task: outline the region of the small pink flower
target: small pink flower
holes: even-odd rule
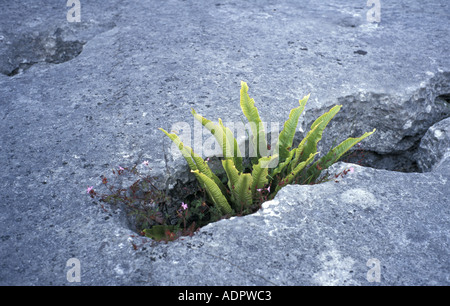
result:
[[[353,173],[354,171],[354,167],[350,167],[349,170],[350,173]]]
[[[182,205],[181,205],[184,210],[186,210],[188,207],[188,205],[183,202],[182,201]]]
[[[259,192],[260,192],[264,189],[261,188],[256,190],[258,191]]]
[[[120,166],[119,167],[120,168],[118,169],[123,171],[125,169]]]
[[[146,166],[150,165],[149,164],[149,162],[148,161],[144,161],[142,164]]]
[[[88,194],[93,190],[93,186],[91,186],[87,188],[87,192]]]
[[[267,190],[270,194],[270,186],[268,186]]]

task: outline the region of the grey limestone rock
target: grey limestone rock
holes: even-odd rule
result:
[[[421,140],[417,154],[417,160],[419,167],[422,171],[431,171],[435,165],[450,154],[450,117],[437,123],[430,127],[424,136]]]
[[[449,2],[444,0],[422,2],[382,1],[381,22],[368,22],[366,1],[239,1],[201,2],[177,0],[81,2],[81,23],[66,21],[66,1],[55,0],[39,2],[27,0],[2,2],[0,18],[0,285],[75,285],[67,279],[67,260],[77,258],[81,265],[81,285],[262,284],[366,285],[367,261],[375,257],[381,264],[381,284],[449,285],[449,159],[445,157],[446,141],[439,142],[438,130],[447,135],[450,111]],[[300,120],[297,142],[315,119],[338,103],[344,106],[325,131],[320,150],[324,151],[332,144],[377,128],[377,132],[361,144],[372,168],[353,165],[355,171],[336,183],[332,181],[322,185],[286,187],[257,214],[210,224],[193,237],[172,243],[154,245],[134,232],[123,209],[103,208],[85,193],[88,186],[100,187],[102,175],[109,177],[112,169],[139,164],[142,172],[156,177],[159,188],[173,190],[194,180],[183,159],[173,157],[169,141],[157,128],[170,130],[177,121],[194,127],[190,107],[211,120],[240,123],[239,83],[246,80],[263,120],[282,125],[299,99],[311,92],[311,97]],[[414,159],[423,148],[437,157]],[[433,172],[419,174],[417,163]],[[125,188],[133,182],[124,178],[121,183]],[[411,173],[386,171],[403,169]],[[148,159],[149,169],[141,164]]]
[[[312,186],[287,186],[271,201],[264,203],[261,210],[252,215],[224,220],[206,226],[194,237],[177,242],[170,246],[157,246],[146,254],[168,254],[155,260],[154,270],[147,277],[162,284],[169,285],[366,285],[374,284],[389,285],[449,285],[450,281],[449,237],[448,216],[450,212],[448,187],[449,173],[402,173],[361,167],[353,164],[339,163],[331,169],[337,173],[352,166],[354,171],[334,181]],[[372,278],[367,276],[372,267],[371,260],[379,263],[380,282],[369,282]],[[192,275],[202,275],[198,279]]]

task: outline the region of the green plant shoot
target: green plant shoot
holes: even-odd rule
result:
[[[310,95],[306,96],[299,101],[299,106],[291,110],[288,120],[284,124],[283,129],[278,138],[276,148],[270,157],[267,147],[266,135],[255,102],[248,94],[248,87],[245,82],[241,82],[240,99],[240,105],[243,113],[250,124],[252,145],[256,152],[256,157],[246,166],[237,142],[229,128],[225,127],[220,118],[218,125],[196,113],[194,109],[191,110],[192,116],[213,134],[223,153],[222,164],[226,174],[226,184],[222,182],[211,170],[206,162],[189,147],[184,145],[176,134],[161,129],[177,146],[200,184],[206,191],[211,202],[223,215],[228,216],[253,212],[261,203],[263,199],[272,199],[283,186],[297,182],[305,184],[314,183],[320,176],[321,172],[336,162],[357,143],[374,133],[376,129],[356,138],[349,138],[333,148],[325,155],[314,162],[317,155],[317,146],[327,125],[343,106],[338,104],[321,116],[312,124],[307,134],[296,148],[292,148],[295,134],[299,119],[305,107]],[[262,192],[268,192],[266,196],[262,198]]]

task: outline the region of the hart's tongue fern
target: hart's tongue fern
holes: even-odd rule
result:
[[[211,202],[220,210],[223,215],[229,215],[251,211],[254,204],[261,201],[260,191],[264,188],[271,191],[267,198],[273,198],[282,187],[297,181],[304,183],[313,183],[320,176],[321,172],[339,160],[349,149],[362,140],[376,131],[368,132],[357,138],[349,138],[333,148],[325,155],[313,163],[317,154],[317,145],[322,137],[323,132],[330,121],[341,109],[342,105],[335,106],[316,120],[304,138],[296,148],[292,148],[294,137],[297,127],[299,118],[303,111],[308,100],[309,94],[299,101],[299,106],[291,110],[288,120],[284,124],[283,129],[279,136],[277,144],[273,151],[272,155],[269,156],[264,128],[254,101],[248,94],[248,87],[245,82],[241,82],[240,99],[240,106],[249,123],[252,134],[251,140],[257,156],[252,159],[250,172],[246,171],[238,144],[231,130],[224,126],[220,118],[218,125],[196,113],[194,109],[190,110],[194,118],[212,133],[222,150],[223,156],[222,165],[226,174],[227,183],[225,184],[213,173],[206,162],[189,147],[184,145],[176,134],[160,129],[175,143],[202,187],[206,190]]]

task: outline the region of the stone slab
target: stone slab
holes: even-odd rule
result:
[[[311,91],[311,98],[300,124],[304,131],[314,119],[335,104],[341,103],[345,106],[324,134],[324,145],[377,128],[377,133],[363,144],[366,150],[383,155],[414,151],[429,127],[448,116],[449,75],[450,71],[448,1],[430,1],[425,4],[406,1],[383,1],[380,24],[366,22],[366,1],[284,1],[280,2],[262,1],[200,3],[177,0],[94,3],[82,1],[81,23],[67,23],[65,2],[53,0],[44,5],[29,1],[3,3],[0,16],[0,131],[0,285],[68,285],[66,261],[74,257],[79,259],[82,267],[81,285],[172,284],[364,284],[365,262],[372,256],[381,260],[383,284],[448,284],[448,196],[440,188],[447,187],[445,171],[438,174],[403,174],[360,168],[347,185],[297,186],[287,188],[259,214],[212,224],[192,239],[139,251],[133,250],[131,232],[122,212],[110,210],[106,213],[86,195],[86,187],[100,185],[100,175],[110,175],[112,170],[150,160],[153,173],[163,188],[191,180],[182,161],[172,159],[168,141],[156,128],[170,129],[174,122],[194,123],[189,112],[191,106],[207,118],[240,122],[239,83],[246,80],[264,120],[283,123],[298,100]],[[287,196],[292,193],[297,199],[320,190],[325,196],[309,210]],[[361,208],[360,196],[376,202],[375,208]],[[359,188],[358,196],[347,195],[350,206],[344,205],[341,194]],[[249,254],[223,249],[226,244],[242,246]],[[236,237],[225,236],[230,224],[236,225]],[[395,188],[386,183],[386,178],[397,181],[401,187]],[[374,185],[385,188],[376,192]]]

